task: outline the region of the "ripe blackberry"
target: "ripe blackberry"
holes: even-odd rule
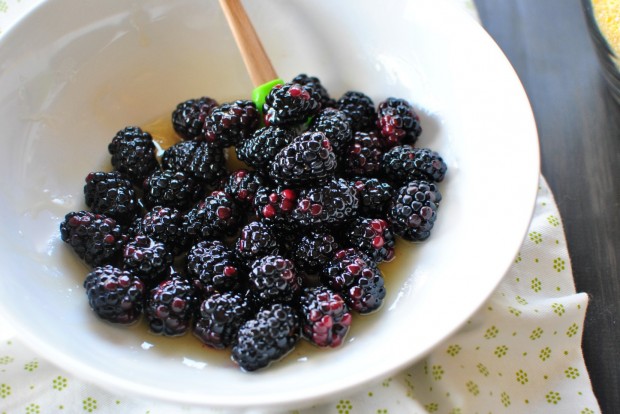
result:
[[[195,240],[231,236],[237,232],[241,219],[241,211],[229,195],[221,191],[214,191],[195,206],[185,215],[183,225],[188,236]]]
[[[301,190],[298,197],[296,206],[292,213],[292,218],[297,225],[304,227],[336,226],[342,224],[355,217],[359,203],[356,191],[347,180],[340,178],[329,180],[326,185],[319,187],[313,187]]]
[[[96,267],[87,275],[83,284],[84,285],[90,306],[99,317],[110,322],[122,324],[130,324],[136,322],[142,314],[145,289],[141,279],[129,271],[116,268],[110,265],[100,267]]]
[[[259,127],[260,121],[260,115],[253,101],[247,100],[238,100],[233,102],[223,104],[214,108],[206,119],[202,131],[202,135],[206,141],[224,147],[234,146],[246,139]]]
[[[312,87],[320,96],[321,108],[335,107],[336,103],[334,99],[331,98],[328,92],[321,82],[317,77],[307,75],[302,73],[292,79],[291,83],[298,83],[298,84]]]
[[[374,132],[355,132],[353,138],[349,145],[345,150],[341,158],[342,170],[349,175],[371,177],[382,175],[381,164],[384,151],[384,147],[378,135]]]
[[[122,232],[121,226],[114,219],[107,216],[86,211],[68,212],[60,226],[61,239],[65,242],[68,243],[77,254],[81,258],[88,264],[92,266],[98,266],[114,263],[119,257],[122,249],[127,240],[126,236]]]
[[[383,155],[382,165],[385,176],[402,185],[408,182],[416,179],[436,182],[440,182],[444,179],[447,169],[447,165],[438,153],[426,148],[416,148],[408,145],[397,146],[392,148]]]
[[[112,172],[90,172],[85,179],[84,193],[86,205],[95,213],[106,215],[115,219],[120,223],[128,223],[136,217],[139,207],[136,201],[136,195],[131,182],[123,177],[118,171]]]
[[[249,171],[245,169],[239,169],[232,172],[224,184],[224,192],[230,195],[237,204],[243,207],[252,207],[253,205],[255,195],[259,188],[264,185],[264,180],[261,175],[253,171]]]
[[[300,299],[300,314],[302,333],[304,337],[314,344],[320,347],[330,347],[334,348],[341,345],[351,325],[352,320],[352,316],[346,304],[340,295],[325,286],[320,286],[312,288],[305,288],[302,293]]]
[[[337,164],[335,155],[332,150],[330,142],[322,132],[306,132],[296,138],[279,152],[274,159],[269,171],[270,177],[280,184],[296,187],[301,187],[325,182],[330,179],[334,175]]]
[[[242,228],[240,237],[237,240],[235,249],[237,255],[242,261],[251,262],[263,256],[271,255],[275,255],[279,253],[279,246],[275,237],[269,226],[259,221],[255,221],[249,223]]]
[[[339,250],[339,244],[333,235],[329,233],[321,231],[313,231],[308,234],[302,236],[301,238],[294,246],[291,253],[291,257],[297,269],[310,273],[319,272],[325,265],[331,261],[336,251]]]
[[[225,292],[223,293],[216,293],[210,296],[203,301],[200,306],[199,313],[193,328],[193,333],[200,341],[206,345],[216,349],[221,349],[229,347],[236,339],[240,327],[255,314],[245,297],[239,293],[235,292]]]
[[[111,155],[111,162],[114,169],[118,171],[128,178],[134,184],[139,185],[148,175],[159,167],[156,155],[156,148],[151,135],[138,127],[131,126],[118,131],[108,146],[108,150]]]
[[[188,140],[197,139],[201,139],[202,128],[206,119],[214,108],[218,105],[217,101],[206,96],[195,99],[190,99],[183,102],[179,103],[172,113],[172,124],[175,131],[184,139]]]
[[[194,178],[186,173],[181,171],[163,170],[157,170],[144,180],[143,187],[142,200],[146,207],[160,206],[176,208],[180,210],[185,210],[196,202],[202,196],[202,188],[199,182]]]
[[[378,114],[376,125],[381,135],[385,140],[387,147],[404,144],[415,144],[422,131],[419,117],[412,107],[406,100],[390,97],[378,105],[377,115]]]
[[[271,363],[280,359],[292,350],[300,338],[300,324],[299,317],[292,307],[277,303],[259,311],[256,317],[245,322],[240,328],[232,349],[232,358],[243,371],[254,371],[267,366]]]
[[[225,164],[225,159],[222,149],[205,142],[191,141],[182,141],[173,145],[164,151],[162,158],[162,162],[163,168],[175,171],[181,171],[200,180],[205,184],[213,186],[217,184],[221,178],[227,174]]]
[[[382,218],[386,217],[391,205],[394,189],[390,184],[377,178],[359,177],[353,179],[353,185],[357,192],[359,200],[359,215],[372,218]]]
[[[222,242],[215,240],[212,241],[207,240],[196,243],[188,252],[186,268],[188,275],[192,278],[194,285],[205,297],[215,292],[225,292],[234,290],[238,288],[244,275],[241,270],[233,251],[227,247]]]
[[[350,308],[362,314],[370,313],[380,307],[386,294],[383,276],[374,263],[363,253],[356,248],[342,249],[336,253],[334,258],[322,272],[322,279],[325,284],[343,297]]]
[[[375,219],[359,217],[349,226],[345,234],[345,238],[349,246],[354,246],[365,254],[376,263],[393,260],[394,254],[395,237],[388,222],[382,219]]]
[[[191,328],[191,317],[195,311],[196,301],[194,294],[194,290],[191,284],[174,271],[171,276],[162,281],[152,289],[150,291],[147,298],[145,309],[150,331],[154,333],[166,336],[179,336],[184,334]]]
[[[141,278],[143,282],[150,286],[162,280],[165,276],[173,262],[174,256],[164,243],[156,241],[145,235],[139,235],[126,244],[123,251],[123,263],[126,268]]]
[[[292,302],[298,295],[300,291],[302,282],[296,271],[293,262],[281,256],[275,255],[270,255],[258,259],[251,264],[251,269],[249,275],[249,291],[255,303],[263,305],[279,302],[284,303]]]
[[[361,131],[364,132],[374,131],[377,114],[372,99],[363,93],[356,91],[347,91],[336,103],[336,108],[346,113],[351,119],[351,125],[353,132]]]
[[[408,240],[415,241],[423,241],[429,237],[437,215],[437,210],[442,197],[435,183],[419,180],[415,180],[399,188],[396,193],[388,218],[392,224],[395,233],[400,236]]]
[[[333,150],[336,155],[340,155],[348,146],[353,136],[350,117],[344,112],[334,108],[325,108],[314,118],[309,127],[309,131],[320,132],[324,133],[332,145]]]
[[[313,86],[298,84],[300,83],[288,83],[281,85],[276,85],[269,93],[266,97],[263,107],[263,111],[264,121],[267,126],[272,125],[282,125],[303,123],[309,118],[317,114],[321,107],[321,96]]]
[[[257,217],[262,221],[269,224],[282,225],[288,225],[291,219],[291,215],[296,205],[297,195],[297,191],[290,188],[282,187],[273,188],[268,186],[265,186],[258,189],[255,196],[254,203],[254,207]]]
[[[294,139],[295,135],[292,131],[281,127],[273,126],[261,128],[257,130],[247,139],[241,142],[236,148],[236,154],[239,159],[264,174],[267,174],[269,166],[279,151],[290,143]]]
[[[172,249],[173,253],[177,254],[189,248],[191,241],[186,232],[183,224],[184,216],[178,209],[171,207],[156,206],[146,212],[142,218],[138,220],[135,226],[135,235],[143,234],[153,239],[160,241],[166,245],[168,249]]]

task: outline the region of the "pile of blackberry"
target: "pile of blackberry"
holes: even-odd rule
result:
[[[98,317],[116,324],[130,324],[144,318],[151,332],[171,337],[189,333],[207,347],[230,350],[232,360],[244,371],[258,370],[285,356],[302,338],[323,349],[342,345],[356,315],[376,312],[385,301],[386,290],[379,263],[394,259],[396,238],[419,242],[430,236],[442,197],[438,183],[443,180],[448,168],[438,152],[415,146],[422,131],[419,115],[405,99],[389,97],[376,106],[370,97],[358,91],[347,91],[338,99],[332,98],[318,78],[301,74],[290,82],[274,87],[261,109],[248,100],[219,103],[208,95],[181,102],[172,110],[171,121],[179,141],[158,154],[150,132],[131,125],[115,133],[109,145],[111,170],[85,173],[84,210],[69,212],[60,224],[60,236],[89,267],[84,282],[89,304]],[[244,167],[233,169],[227,160],[235,155]]]

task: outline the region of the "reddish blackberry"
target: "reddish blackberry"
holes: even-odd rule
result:
[[[277,303],[259,311],[256,317],[245,322],[240,328],[232,349],[232,359],[245,371],[254,371],[267,366],[271,363],[280,359],[292,350],[300,338],[300,324],[299,317],[292,307]]]
[[[352,316],[346,304],[340,295],[325,286],[304,289],[300,298],[300,314],[302,333],[306,339],[320,347],[330,347],[335,348],[342,344],[345,337],[349,330],[352,320]]]
[[[282,187],[273,188],[265,186],[258,189],[254,201],[254,207],[256,214],[260,220],[270,224],[282,225],[286,225],[290,223],[291,215],[296,205],[297,195],[297,191],[290,188]]]
[[[117,170],[113,172],[92,172],[88,174],[85,180],[84,192],[86,205],[95,213],[106,215],[115,219],[120,223],[128,223],[136,217],[139,207],[136,201],[136,196],[131,182],[123,177]]]
[[[423,241],[429,237],[436,218],[438,207],[442,197],[435,183],[419,180],[414,180],[397,190],[388,218],[392,224],[395,233],[400,236],[408,240],[415,241]]]
[[[332,150],[330,142],[322,132],[306,132],[296,138],[279,152],[274,159],[269,172],[271,178],[278,183],[295,187],[302,187],[325,182],[333,176],[337,165],[335,155]]]
[[[184,334],[190,329],[192,316],[195,311],[196,301],[194,294],[194,290],[191,284],[174,271],[170,277],[162,281],[150,291],[146,303],[145,311],[151,332],[167,336],[179,336]]]
[[[335,253],[339,249],[339,245],[334,236],[326,232],[314,231],[303,236],[294,246],[291,255],[297,269],[312,273],[319,272],[327,263],[331,261]]]
[[[353,180],[353,185],[357,192],[359,200],[359,215],[372,218],[382,218],[386,217],[391,205],[394,190],[390,184],[381,180],[376,178],[358,177]]]
[[[321,108],[335,107],[336,103],[334,99],[331,98],[328,92],[321,82],[317,77],[307,75],[302,73],[292,79],[291,83],[297,83],[303,85],[312,87],[320,96]]]
[[[279,151],[290,143],[294,139],[295,135],[292,131],[284,128],[273,126],[261,128],[255,131],[252,136],[240,143],[236,148],[236,154],[239,159],[264,174],[268,173],[268,168]]]
[[[390,97],[378,105],[378,115],[376,124],[381,135],[385,140],[387,147],[390,147],[407,143],[413,145],[421,134],[422,130],[419,117],[412,107],[406,100]]]
[[[239,169],[231,173],[224,184],[224,191],[231,196],[236,203],[243,207],[252,207],[253,205],[255,195],[258,189],[264,185],[264,180],[261,175],[253,171],[249,171],[245,169]]]
[[[195,240],[221,237],[234,235],[237,231],[241,220],[241,211],[229,195],[221,191],[214,191],[195,206],[185,215],[183,225],[188,236]]]
[[[282,125],[302,123],[319,112],[321,105],[321,96],[314,87],[297,83],[287,83],[282,85],[276,85],[269,93],[266,97],[263,107],[264,121],[267,126],[272,125]]]
[[[347,180],[340,178],[330,180],[326,185],[319,187],[314,187],[301,190],[298,197],[296,208],[293,210],[292,217],[296,224],[303,227],[332,226],[336,226],[342,224],[356,216],[359,202],[356,191]]]
[[[251,296],[255,303],[262,305],[279,302],[292,302],[299,294],[301,287],[301,279],[297,274],[293,262],[281,256],[275,255],[270,255],[258,259],[251,264],[251,269],[249,275],[249,288]]]
[[[127,243],[123,251],[123,261],[125,268],[131,271],[142,279],[147,285],[151,286],[163,279],[171,266],[174,258],[172,253],[163,242],[156,241],[145,235],[139,235]]]
[[[202,134],[206,141],[224,147],[234,146],[246,139],[260,126],[260,116],[255,104],[251,101],[247,100],[238,100],[233,102],[223,104],[214,108],[206,119],[203,127]]]
[[[351,119],[351,127],[354,132],[361,131],[365,132],[374,131],[377,114],[372,99],[363,93],[356,91],[347,91],[336,103],[336,108],[346,113]]]
[[[201,303],[198,315],[193,330],[194,335],[204,344],[213,348],[222,349],[232,345],[236,338],[240,327],[255,314],[245,297],[239,293],[233,292],[225,292],[223,293],[216,293],[210,296]]]
[[[374,132],[356,132],[351,142],[342,155],[341,162],[343,171],[349,175],[353,175],[369,177],[374,177],[378,176],[382,173],[381,166],[382,159],[384,152],[384,147],[378,135]]]
[[[178,209],[171,207],[156,206],[146,212],[136,225],[135,234],[143,234],[155,240],[161,241],[163,243],[176,254],[188,249],[191,241],[186,232],[183,224],[184,216]]]
[[[81,258],[88,264],[92,266],[99,266],[114,263],[119,257],[127,238],[123,235],[121,227],[114,219],[107,216],[86,211],[68,212],[60,226],[61,239],[70,245],[80,258]]]
[[[188,140],[197,139],[201,139],[202,128],[206,119],[212,111],[218,104],[215,100],[206,96],[196,99],[190,99],[183,102],[179,103],[172,113],[172,124],[175,131],[184,139]]]
[[[275,237],[269,226],[259,221],[255,221],[249,223],[241,229],[241,234],[236,243],[236,254],[242,261],[249,262],[253,261],[263,256],[270,255],[275,255],[279,253],[279,246]]]
[[[235,256],[234,252],[219,241],[215,240],[211,241],[206,240],[197,243],[190,250],[187,256],[187,272],[200,292],[207,296],[215,292],[222,292],[231,291],[239,288],[243,275]]]
[[[159,167],[156,155],[156,148],[151,135],[138,127],[130,126],[118,131],[108,146],[108,151],[112,155],[111,162],[114,169],[120,172],[130,180],[134,184],[139,185],[148,175]]]
[[[386,294],[383,276],[374,263],[363,253],[356,248],[342,249],[336,253],[334,258],[322,272],[322,279],[325,284],[343,297],[350,308],[362,314],[370,313],[380,307]]]
[[[309,131],[321,132],[325,134],[332,146],[333,150],[336,155],[341,155],[352,139],[351,118],[344,112],[334,108],[325,108],[315,117],[309,127]]]
[[[349,226],[345,236],[346,240],[350,246],[354,246],[365,254],[376,263],[393,260],[394,254],[395,237],[388,222],[382,219],[375,219],[359,217]]]
[[[202,195],[202,187],[196,179],[186,173],[181,171],[163,170],[157,170],[144,180],[143,187],[142,200],[146,207],[160,206],[176,208],[180,210],[185,210],[196,202]]]
[[[439,182],[444,179],[447,169],[447,165],[438,153],[426,148],[415,148],[409,145],[403,145],[394,147],[385,153],[383,157],[382,163],[384,174],[395,182],[403,185],[410,181],[418,179],[428,181]]]
[[[99,317],[110,322],[124,324],[130,324],[136,322],[142,314],[145,289],[141,279],[129,271],[116,268],[110,265],[100,267],[96,267],[87,275],[83,284],[84,285],[90,306]]]
[[[162,159],[163,168],[175,171],[181,171],[200,180],[206,184],[214,186],[218,183],[220,179],[226,175],[225,159],[222,149],[204,142],[192,141],[181,141],[165,150]]]

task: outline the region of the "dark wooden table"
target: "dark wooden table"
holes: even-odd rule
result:
[[[516,70],[530,99],[539,132],[542,163],[541,168],[554,194],[562,216],[569,247],[577,291],[589,293],[590,299],[584,330],[583,351],[594,389],[603,413],[620,413],[620,328],[618,324],[620,313],[620,105],[616,104],[606,88],[594,47],[587,30],[586,21],[579,0],[475,0],[482,23],[504,52]]]

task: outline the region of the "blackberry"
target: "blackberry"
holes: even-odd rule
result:
[[[350,117],[344,112],[334,108],[325,108],[314,118],[309,127],[309,131],[320,132],[324,133],[332,145],[333,150],[336,155],[340,155],[347,147],[353,136]]]
[[[336,253],[334,258],[323,271],[321,276],[324,283],[342,296],[350,308],[362,314],[366,314],[376,310],[381,306],[386,294],[383,276],[374,263],[363,253],[356,248],[342,249]]]
[[[341,162],[343,171],[349,175],[371,177],[375,177],[381,175],[382,171],[382,158],[384,154],[384,147],[378,135],[374,132],[356,132],[353,136],[352,140],[342,155]]]
[[[377,116],[378,114],[376,125],[388,147],[404,144],[415,144],[422,131],[419,117],[412,107],[406,100],[390,97],[378,105]]]
[[[129,179],[134,184],[139,185],[148,175],[159,167],[156,155],[156,148],[150,133],[143,131],[140,127],[130,126],[117,132],[117,133],[108,146],[108,150],[111,155],[111,161],[113,168],[121,173]]]
[[[138,213],[139,207],[136,201],[136,195],[131,182],[123,177],[117,170],[113,172],[92,172],[88,174],[85,180],[84,192],[86,205],[95,213],[106,215],[115,219],[120,223],[128,223],[134,219]]]
[[[239,208],[228,194],[221,191],[214,191],[195,206],[185,215],[183,225],[188,236],[195,240],[231,236],[235,234],[241,221],[241,213]]]
[[[372,218],[382,218],[386,217],[391,205],[394,190],[392,186],[388,183],[376,178],[358,177],[353,180],[353,185],[357,192],[359,200],[359,215]]]
[[[239,160],[243,161],[248,165],[265,174],[268,172],[268,168],[280,150],[286,146],[294,139],[295,135],[292,131],[284,128],[273,126],[261,128],[255,131],[250,137],[239,144],[236,148],[236,154]]]
[[[85,288],[90,307],[100,318],[114,323],[125,324],[130,324],[136,322],[142,314],[145,289],[141,279],[129,271],[116,268],[109,265],[94,268],[86,277],[83,284]]]
[[[292,250],[291,255],[297,269],[312,273],[319,272],[327,263],[331,261],[336,251],[339,250],[339,244],[333,235],[326,232],[314,231],[301,237]]]
[[[342,224],[355,217],[359,203],[356,191],[347,180],[340,178],[330,180],[326,185],[319,187],[313,187],[301,190],[298,197],[297,204],[292,213],[292,219],[300,226],[308,228],[313,227],[329,226],[332,227]]]
[[[227,247],[221,242],[216,240],[210,241],[206,240],[197,243],[190,249],[187,258],[187,271],[197,289],[206,296],[216,292],[225,292],[234,290],[239,288],[243,275],[233,251]]]
[[[160,206],[176,208],[180,210],[185,210],[196,202],[202,196],[202,188],[199,182],[194,178],[181,171],[163,170],[157,170],[144,180],[143,187],[142,199],[146,207]]]
[[[297,274],[293,262],[281,256],[275,255],[270,255],[258,259],[251,264],[251,269],[249,275],[249,288],[251,296],[255,303],[263,305],[279,302],[292,302],[299,294],[301,287],[301,279]]]
[[[297,195],[297,191],[290,188],[282,187],[273,188],[265,186],[258,189],[255,196],[254,203],[254,207],[257,217],[262,221],[266,223],[287,226],[290,222],[292,213],[296,205]]]
[[[277,303],[258,312],[256,317],[245,322],[240,328],[232,349],[232,359],[243,371],[254,371],[267,366],[271,363],[280,359],[292,350],[300,338],[300,324],[299,317],[293,308],[287,305]]]
[[[274,159],[269,172],[271,178],[280,184],[296,187],[302,187],[314,184],[322,183],[333,177],[337,164],[335,155],[332,150],[330,142],[322,132],[306,132],[296,138],[279,152]]]
[[[151,286],[156,283],[162,280],[172,264],[174,258],[172,253],[161,241],[156,241],[145,235],[139,235],[126,244],[123,251],[123,263],[126,269],[130,270],[142,279],[146,284]]]
[[[291,83],[298,83],[298,84],[312,87],[320,96],[321,108],[326,108],[335,107],[336,103],[334,99],[331,98],[328,92],[321,82],[317,77],[307,75],[302,73],[292,79]]]
[[[234,146],[246,139],[259,127],[260,121],[260,116],[255,104],[251,101],[247,100],[239,100],[232,102],[223,104],[214,108],[206,119],[203,127],[202,134],[206,141],[224,147]]]
[[[264,121],[267,126],[272,125],[282,125],[303,123],[309,118],[317,114],[321,107],[321,96],[313,86],[298,84],[300,83],[286,83],[282,85],[277,85],[267,94],[263,107]]]
[[[353,132],[361,131],[364,132],[374,131],[377,114],[372,99],[363,93],[356,91],[347,91],[340,97],[336,103],[336,108],[347,114],[351,119],[351,125]]]
[[[206,119],[214,108],[218,105],[217,101],[206,96],[195,99],[190,99],[183,102],[179,103],[172,113],[172,124],[175,131],[184,139],[188,140],[197,139],[201,139],[202,128]]]
[[[196,299],[194,295],[194,290],[191,284],[174,271],[170,277],[162,281],[155,287],[150,292],[148,296],[145,309],[150,331],[157,334],[161,334],[165,336],[179,336],[184,334],[191,328],[191,318],[195,311]]]
[[[210,296],[203,301],[200,306],[199,313],[193,328],[193,333],[200,341],[206,345],[216,349],[221,349],[229,347],[236,339],[240,327],[248,320],[254,316],[252,309],[244,296],[236,292],[226,292],[222,293],[216,293]]]
[[[395,237],[388,222],[382,219],[375,219],[359,217],[349,226],[345,234],[345,238],[350,246],[354,246],[364,253],[372,260],[376,263],[393,260],[394,254]]]
[[[340,295],[325,286],[304,289],[300,298],[300,308],[301,330],[304,337],[314,344],[320,347],[330,347],[334,348],[341,345],[351,325],[352,320],[352,316],[346,304]]]
[[[237,204],[243,207],[252,207],[253,205],[255,195],[259,188],[264,185],[264,180],[261,175],[253,171],[249,171],[245,169],[239,169],[232,172],[224,184],[224,192],[230,195]]]
[[[181,171],[200,180],[205,184],[213,186],[217,184],[219,180],[227,174],[225,164],[225,159],[222,149],[205,142],[191,141],[182,141],[173,145],[164,151],[162,158],[162,162],[163,168],[175,171]]]
[[[396,193],[388,218],[391,223],[396,234],[410,241],[423,241],[429,237],[437,215],[437,210],[442,197],[435,183],[429,182],[422,180],[414,180],[399,188]]]
[[[418,179],[428,181],[439,182],[444,179],[447,169],[447,165],[438,153],[426,148],[415,148],[409,145],[396,146],[392,148],[383,155],[382,165],[385,176],[390,178],[395,182],[403,185],[410,181]]]
[[[60,226],[61,239],[70,245],[80,258],[88,264],[92,266],[99,266],[114,263],[119,257],[122,249],[127,240],[127,236],[123,235],[121,227],[114,219],[107,216],[86,211],[79,211],[66,214],[64,219]]]
[[[249,223],[241,229],[241,234],[236,243],[236,255],[243,261],[248,262],[253,261],[263,256],[278,254],[280,249],[276,239],[269,226],[259,221],[255,221]]]
[[[191,241],[186,232],[183,224],[184,216],[178,209],[171,207],[156,206],[146,212],[142,218],[136,223],[136,235],[141,234],[148,236],[163,243],[176,254],[188,249]]]

